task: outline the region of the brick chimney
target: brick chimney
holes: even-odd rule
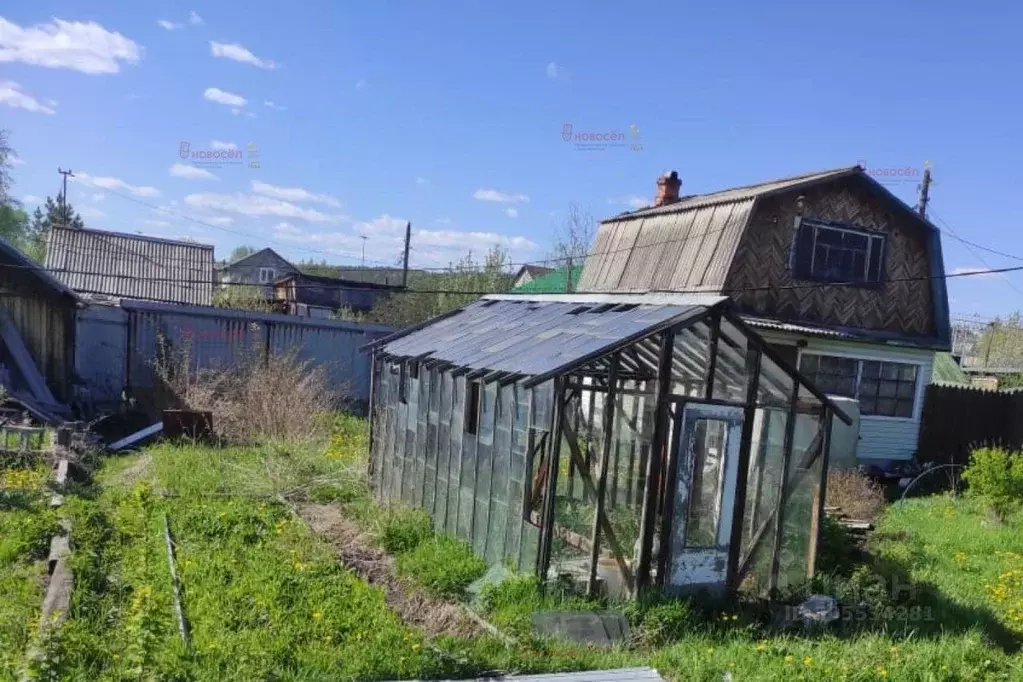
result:
[[[661,206],[678,202],[681,184],[681,180],[678,175],[677,171],[672,171],[663,173],[657,180],[657,189],[654,201],[654,206]]]

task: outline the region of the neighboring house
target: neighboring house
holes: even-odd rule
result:
[[[386,299],[394,291],[401,291],[401,287],[352,281],[338,278],[324,277],[292,272],[274,283],[275,300],[284,302],[285,311],[289,314],[316,317],[328,317],[335,311],[341,308],[346,308],[360,312],[367,312],[380,301]]]
[[[576,291],[582,271],[582,266],[571,267],[571,276],[567,267],[555,270],[551,270],[528,281],[514,286],[511,293],[570,293]],[[521,278],[521,270],[520,276],[516,278],[516,283]]]
[[[729,295],[747,323],[755,327],[776,350],[826,393],[858,399],[861,417],[857,456],[862,460],[905,460],[916,451],[924,391],[930,380],[935,352],[950,350],[948,305],[939,230],[857,166],[783,179],[701,195],[679,197],[680,180],[675,172],[659,178],[655,205],[606,220],[601,226],[579,282],[579,292],[636,292],[659,291],[721,293]]]
[[[299,273],[299,269],[270,248],[265,248],[251,254],[226,265],[219,270],[219,280],[222,286],[252,285],[261,287],[264,294],[268,299],[274,296],[273,283],[286,276]]]
[[[526,264],[522,266],[516,274],[512,284],[513,290],[530,283],[550,273],[553,269],[537,265]]]
[[[214,285],[213,246],[199,243],[88,229],[53,227],[49,233],[44,267],[66,286],[82,294],[199,305],[211,305]]]

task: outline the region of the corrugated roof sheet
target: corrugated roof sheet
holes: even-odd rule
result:
[[[692,297],[688,303],[684,297],[676,297],[672,304],[648,305],[635,302],[593,302],[587,303],[531,297],[520,300],[484,299],[393,340],[380,343],[378,350],[391,357],[440,360],[459,367],[490,372],[500,372],[539,377],[611,348],[628,339],[654,332],[668,323],[673,324],[701,316],[711,308],[727,300],[723,297]]]
[[[736,247],[750,217],[755,200],[759,197],[861,172],[857,166],[808,174],[706,194],[684,197],[677,203],[622,214],[602,223],[578,284],[579,291],[633,292],[650,291],[721,291]]]
[[[45,266],[50,273],[70,288],[83,293],[96,293],[125,298],[211,306],[214,283],[213,246],[144,236],[94,230],[53,227],[49,234]]]

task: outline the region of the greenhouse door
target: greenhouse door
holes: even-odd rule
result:
[[[676,425],[680,434],[676,456],[675,494],[671,522],[669,565],[665,585],[668,591],[677,593],[699,588],[717,589],[725,586],[736,489],[743,408],[691,403],[685,406]]]

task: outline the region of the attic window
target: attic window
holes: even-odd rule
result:
[[[259,283],[263,284],[275,282],[276,277],[276,272],[274,268],[270,267],[259,267]]]
[[[639,307],[639,304],[622,304],[614,306],[613,311],[616,312],[625,312],[633,310]]]
[[[590,312],[594,314],[598,314],[603,313],[615,308],[615,304],[602,304],[593,308]]]
[[[587,305],[579,306],[568,312],[569,315],[578,315],[589,311],[591,307]]]
[[[794,276],[799,279],[852,283],[864,285],[883,283],[884,265],[885,235],[855,227],[805,220],[800,225],[795,244]]]

